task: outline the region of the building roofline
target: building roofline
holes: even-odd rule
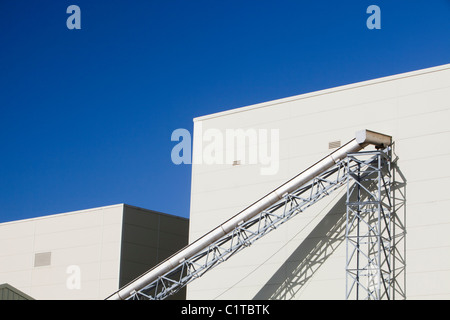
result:
[[[224,116],[236,113],[243,112],[276,105],[279,104],[300,100],[333,93],[376,84],[417,76],[425,74],[437,72],[450,69],[450,64],[446,64],[437,66],[388,76],[378,78],[330,88],[316,91],[293,96],[256,104],[237,108],[215,113],[194,118],[193,121],[195,122]]]
[[[72,211],[61,213],[52,214],[36,217],[16,220],[4,222],[0,223],[0,226],[17,223],[21,223],[46,219],[50,219],[58,217],[62,217],[68,215],[81,214],[93,211],[118,207],[123,207],[123,208],[127,207],[137,209],[148,212],[152,212],[152,213],[170,216],[177,217],[177,218],[189,220],[190,219],[170,214],[161,212],[149,209],[134,206],[123,203],[118,204],[103,206],[91,208]]]
[[[21,219],[4,222],[0,223],[0,226],[3,225],[16,223],[25,222],[36,220],[39,220],[53,218],[55,217],[68,215],[85,213],[91,211],[116,207],[124,206],[124,204],[116,204],[114,205],[110,205],[91,208],[77,210],[60,213],[52,214],[45,215],[36,217]]]
[[[34,298],[20,290],[14,287],[8,283],[2,283],[4,284],[0,284],[0,291],[4,289],[8,290],[21,297],[26,300],[35,300]],[[2,300],[1,298],[0,296],[0,300]]]
[[[172,214],[162,212],[150,209],[148,209],[140,207],[127,204],[123,204],[125,208],[126,207],[152,213],[177,218],[184,220],[189,220],[189,218],[184,218],[186,217],[179,216]]]

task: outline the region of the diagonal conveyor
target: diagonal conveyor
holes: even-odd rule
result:
[[[283,199],[295,200],[304,204],[295,208],[295,212],[301,212],[305,208],[318,201],[331,189],[335,189],[341,185],[343,180],[342,174],[337,181],[328,181],[327,177],[340,169],[335,167],[350,153],[358,152],[370,144],[378,148],[385,148],[391,145],[392,140],[390,136],[367,130],[362,130],[355,133],[355,138],[288,181],[192,243],[157,265],[107,298],[111,300],[117,300],[134,298],[155,299],[162,299],[175,292],[217,264],[224,261],[236,252],[256,240],[269,231],[275,229],[274,220],[284,223],[291,215],[276,216],[272,212],[284,205]],[[307,198],[297,196],[306,190],[312,194]],[[225,248],[224,243],[229,243],[229,249]],[[328,186],[323,186],[323,181],[327,181]]]

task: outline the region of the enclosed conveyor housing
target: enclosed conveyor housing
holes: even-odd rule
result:
[[[107,298],[112,300],[133,299],[163,299],[174,293],[218,264],[225,261],[232,256],[295,215],[304,210],[344,184],[347,173],[344,160],[349,153],[359,152],[369,144],[381,149],[386,148],[391,145],[392,140],[391,136],[367,130],[362,130],[355,133],[355,138],[311,166],[234,216],[195,241],[174,254],[131,282]],[[295,199],[295,207],[291,204]],[[289,209],[286,207],[290,203]]]

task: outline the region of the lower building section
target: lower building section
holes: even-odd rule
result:
[[[0,224],[0,283],[7,283],[35,299],[104,299],[128,282],[187,244],[188,236],[188,219],[123,204],[110,206],[102,207]],[[175,298],[186,298],[183,292]]]

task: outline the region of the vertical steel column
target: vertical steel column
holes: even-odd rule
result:
[[[392,295],[391,290],[392,273],[391,268],[392,243],[391,220],[392,209],[391,194],[391,163],[390,152],[389,148],[383,151],[363,152],[348,154],[347,159],[347,164],[349,172],[347,183],[346,252],[346,299],[365,299],[372,300],[391,299]]]

